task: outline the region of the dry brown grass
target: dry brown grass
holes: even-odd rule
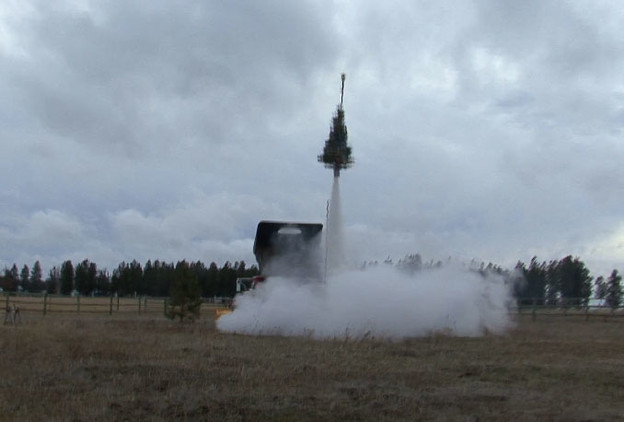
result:
[[[250,421],[333,421],[338,420],[407,421],[424,420],[437,421],[589,421],[624,420],[624,321],[575,318],[542,318],[533,323],[527,316],[509,335],[466,338],[435,336],[392,343],[384,341],[316,341],[305,338],[256,337],[218,333],[209,315],[196,324],[184,325],[156,316],[51,314],[43,318],[39,313],[26,316],[23,326],[0,326],[0,421],[174,421],[181,420]]]

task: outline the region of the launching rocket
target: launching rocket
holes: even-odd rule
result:
[[[344,96],[345,73],[341,74],[341,88],[340,103],[334,116],[331,129],[329,134],[329,138],[325,141],[325,145],[322,154],[318,156],[318,161],[324,164],[326,168],[333,169],[335,178],[340,177],[340,169],[346,169],[352,166],[353,160],[351,153],[351,148],[347,143],[347,129],[344,120],[343,100]]]

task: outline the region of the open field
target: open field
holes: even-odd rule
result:
[[[54,314],[44,316],[28,313],[22,326],[0,326],[0,420],[5,421],[148,421],[193,420],[244,421],[330,421],[339,420],[404,421],[426,420],[437,421],[595,421],[624,420],[624,319],[543,318],[533,322],[530,316],[521,316],[517,328],[506,335],[477,338],[456,338],[439,335],[390,343],[383,341],[315,341],[305,338],[253,337],[218,333],[209,312],[198,323],[182,325],[155,314],[144,315]]]

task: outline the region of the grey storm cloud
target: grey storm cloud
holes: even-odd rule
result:
[[[624,88],[621,17],[618,3],[575,1],[394,1],[384,2],[288,1],[248,2],[190,1],[181,6],[167,1],[49,2],[32,0],[0,4],[0,178],[0,265],[29,264],[37,258],[46,266],[87,258],[110,269],[122,260],[184,259],[253,261],[251,249],[256,224],[261,218],[324,221],[332,176],[316,162],[337,104],[340,72],[347,72],[345,108],[356,164],[342,178],[343,207],[353,260],[381,259],[419,252],[426,258],[443,259],[449,256],[510,264],[536,256],[547,261],[572,253],[586,260],[593,270],[604,272],[621,265],[624,240],[624,172],[621,165]]]
[[[128,146],[140,146],[140,154],[161,143],[191,143],[199,139],[203,144],[221,143],[246,129],[252,135],[262,109],[280,109],[286,120],[294,110],[292,97],[287,100],[286,89],[300,86],[319,63],[326,62],[335,48],[328,36],[317,29],[322,23],[318,8],[265,3],[263,7],[196,2],[192,7],[176,8],[165,2],[150,2],[149,6],[123,2],[111,2],[105,10],[92,3],[96,10],[76,10],[40,2],[24,25],[26,57],[12,61],[10,78],[20,87],[21,98],[29,112],[51,132],[77,141],[98,143],[105,149],[121,145],[122,152],[133,152]]]

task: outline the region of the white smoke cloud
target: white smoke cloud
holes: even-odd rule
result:
[[[350,271],[329,278],[326,283],[302,283],[296,280],[277,277],[270,278],[255,290],[238,296],[236,309],[233,313],[222,317],[216,322],[220,331],[260,335],[301,335],[316,338],[373,338],[395,339],[428,335],[439,332],[460,336],[479,336],[487,332],[501,333],[512,326],[507,307],[511,296],[509,288],[500,277],[492,275],[484,277],[478,273],[459,268],[448,267],[422,271],[410,276],[391,266],[381,266],[362,271]]]

